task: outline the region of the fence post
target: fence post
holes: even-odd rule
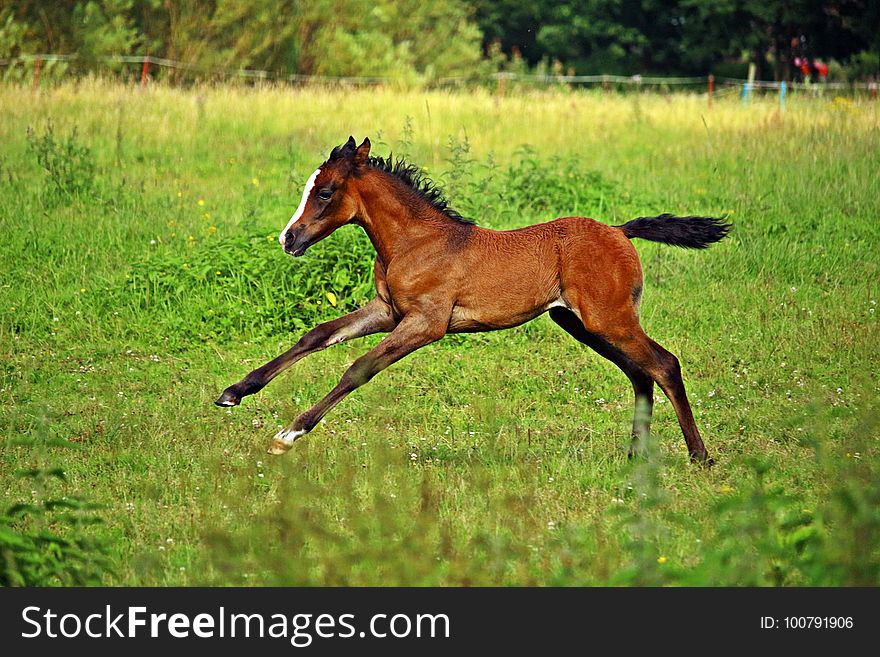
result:
[[[34,60],[33,88],[35,89],[39,88],[39,84],[42,61],[40,56],[36,56]]]
[[[140,86],[144,88],[147,84],[149,74],[150,66],[150,59],[149,55],[143,56],[143,62]]]
[[[710,73],[708,76],[708,106],[711,110],[713,104],[714,82],[715,84],[714,75]]]
[[[506,82],[506,78],[503,74],[498,76],[497,83],[496,93],[495,100],[495,104],[498,105],[501,101],[505,94]]]
[[[603,89],[607,94],[609,91],[609,86],[608,75],[604,74],[603,73],[602,79],[602,83]]]
[[[781,81],[779,89],[780,93],[779,97],[780,101],[780,111],[784,111],[785,107],[785,97],[786,93],[787,85],[786,81]]]

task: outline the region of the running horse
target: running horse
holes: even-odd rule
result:
[[[226,389],[214,403],[225,407],[238,405],[243,397],[256,393],[301,358],[337,343],[376,333],[388,333],[379,344],[351,364],[331,392],[276,434],[267,452],[283,455],[345,397],[393,363],[450,333],[490,331],[515,327],[549,311],[551,319],[572,336],[618,366],[631,381],[636,400],[630,456],[648,437],[655,381],[673,404],[692,461],[712,464],[692,415],[677,358],[645,334],[638,319],[644,280],[639,258],[630,240],[635,237],[697,250],[722,239],[732,227],[718,219],[705,217],[644,216],[615,227],[582,217],[567,217],[514,230],[496,231],[476,226],[449,207],[441,191],[419,169],[403,160],[371,156],[368,138],[359,147],[351,136],[309,177],[297,209],[278,237],[284,252],[296,257],[346,223],[362,226],[377,253],[374,268],[376,296],[359,310],[319,325],[306,333],[293,347]]]

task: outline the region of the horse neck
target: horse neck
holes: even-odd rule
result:
[[[399,254],[407,252],[414,243],[433,238],[441,239],[445,235],[459,227],[456,222],[434,208],[403,184],[377,173],[369,177],[364,176],[359,192],[362,206],[357,222],[363,227],[381,260],[387,265]]]

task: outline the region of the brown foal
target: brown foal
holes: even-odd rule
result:
[[[633,434],[635,448],[648,436],[655,381],[673,404],[692,461],[710,462],[687,399],[677,358],[646,335],[638,321],[643,279],[639,258],[629,239],[636,237],[691,248],[703,248],[723,238],[731,227],[714,218],[663,216],[637,219],[614,227],[583,217],[569,217],[506,232],[477,227],[449,208],[441,193],[416,168],[403,162],[371,156],[368,138],[358,147],[353,138],[334,149],[325,163],[309,178],[299,207],[279,237],[283,250],[296,257],[343,225],[353,223],[363,227],[378,254],[374,266],[376,297],[357,311],[322,324],[305,334],[292,348],[225,390],[215,404],[234,407],[303,357],[343,341],[380,332],[390,333],[374,348],[356,360],[331,392],[275,436],[268,453],[281,454],[290,449],[296,439],[310,431],[342,399],[394,362],[450,333],[488,331],[514,327],[547,312],[565,331],[617,365],[631,381],[636,400]]]

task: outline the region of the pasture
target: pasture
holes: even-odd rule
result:
[[[2,350],[0,479],[4,508],[27,503],[10,516],[16,532],[83,537],[85,582],[121,585],[600,585],[604,584],[783,585],[880,584],[880,468],[878,464],[878,301],[880,297],[880,103],[866,99],[790,96],[780,117],[774,98],[719,98],[710,111],[703,96],[516,90],[500,99],[488,92],[152,86],[144,90],[92,79],[41,90],[0,86],[0,346]],[[345,227],[296,261],[282,253],[276,237],[298,203],[306,178],[347,135],[371,138],[375,154],[400,153],[426,168],[459,212],[490,228],[512,228],[571,214],[614,223],[666,212],[726,217],[735,224],[731,237],[701,253],[636,240],[646,276],[641,318],[648,334],[678,356],[698,425],[716,464],[711,470],[690,465],[672,408],[657,390],[651,449],[646,459],[627,460],[633,391],[623,373],[543,318],[505,332],[449,337],[397,363],[350,396],[282,458],[265,454],[273,433],[331,389],[347,365],[379,340],[378,336],[335,346],[305,359],[238,408],[220,409],[211,404],[222,389],[290,346],[311,325],[357,307],[372,295],[372,247],[358,227]]]

